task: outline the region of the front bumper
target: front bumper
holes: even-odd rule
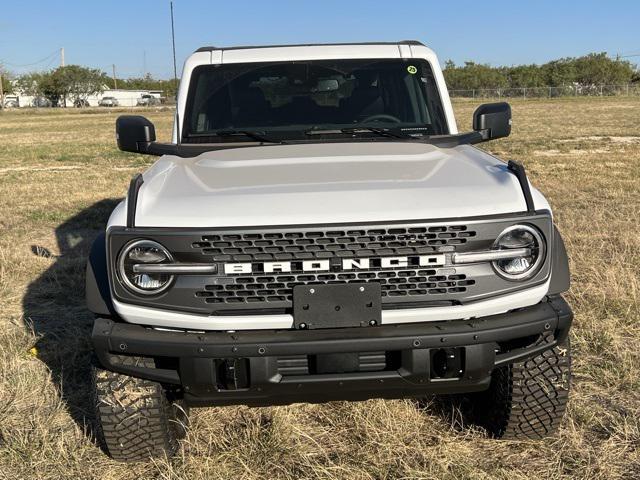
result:
[[[228,405],[232,404],[267,405],[338,400],[414,397],[437,393],[456,393],[488,389],[492,369],[532,357],[554,346],[566,337],[573,317],[570,307],[560,296],[553,296],[536,305],[507,313],[477,319],[318,330],[284,330],[192,333],[157,330],[102,318],[96,319],[92,337],[97,358],[104,368],[124,374],[161,382],[182,391],[186,401],[192,405]],[[135,357],[155,358],[156,369],[136,366]]]

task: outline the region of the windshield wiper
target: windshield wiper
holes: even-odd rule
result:
[[[347,128],[343,129],[343,133],[358,133],[361,131],[366,131],[370,132],[386,137],[404,139],[414,138],[412,135],[406,134],[398,130],[388,128],[378,127],[355,127],[351,128]]]
[[[412,135],[406,134],[400,131],[387,128],[377,127],[344,127],[346,128],[332,129],[322,129],[312,128],[304,132],[307,135],[315,135],[338,134],[347,134],[372,133],[389,138],[406,139],[412,139],[417,138]]]
[[[228,136],[245,136],[254,140],[264,143],[275,143],[282,144],[286,143],[282,140],[273,139],[265,135],[261,132],[258,132],[246,130],[220,130],[213,133],[211,135],[223,137]]]

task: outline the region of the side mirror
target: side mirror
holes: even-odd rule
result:
[[[156,140],[155,128],[152,122],[141,116],[125,115],[117,118],[116,123],[116,138],[119,149],[123,151],[138,153],[148,153],[149,145]]]
[[[484,104],[477,108],[473,115],[473,130],[480,133],[484,141],[505,137],[509,136],[511,131],[511,109],[509,104],[505,102]]]

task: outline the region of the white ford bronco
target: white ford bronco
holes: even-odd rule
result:
[[[186,429],[189,407],[242,404],[255,406],[377,398],[432,397],[458,402],[466,423],[480,426],[495,438],[541,438],[556,431],[568,398],[570,368],[569,331],[573,313],[561,296],[569,287],[568,259],[547,200],[530,184],[520,163],[504,162],[473,146],[511,133],[511,112],[508,103],[482,104],[473,115],[473,131],[459,133],[441,69],[434,53],[420,42],[201,48],[187,59],[182,76],[171,143],[157,143],[153,124],[141,116],[121,116],[115,124],[119,149],[161,157],[150,169],[133,179],[126,199],[113,210],[105,232],[93,245],[87,269],[87,302],[96,317],[94,329],[96,412],[101,440],[112,457],[128,461],[173,452]]]

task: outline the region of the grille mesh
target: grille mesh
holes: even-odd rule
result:
[[[421,255],[453,250],[475,236],[477,232],[464,225],[431,226],[295,231],[278,232],[226,233],[203,236],[190,246],[218,262],[251,262],[329,259],[335,261],[344,258],[379,257],[402,255]],[[291,302],[293,298],[293,288],[298,285],[309,285],[372,282],[380,283],[383,297],[394,299],[463,293],[476,281],[459,274],[443,274],[437,270],[410,267],[405,269],[374,269],[364,272],[325,272],[309,273],[299,272],[267,274],[258,272],[228,277],[195,292],[195,296],[202,299],[206,304],[233,305],[269,304]]]
[[[228,261],[245,262],[258,261],[328,259],[336,257],[360,257],[427,254],[442,251],[442,247],[462,245],[470,238],[476,236],[476,232],[468,229],[465,225],[402,228],[351,229],[345,230],[290,232],[281,233],[275,232],[240,234],[224,234],[203,236],[200,241],[192,243],[192,247],[200,250],[203,254],[212,256],[214,261],[224,262]]]
[[[202,297],[206,303],[220,304],[291,301],[293,288],[297,285],[307,285],[374,282],[381,283],[382,297],[400,297],[451,294],[457,294],[466,292],[467,286],[474,285],[475,281],[459,274],[449,275],[438,275],[436,270],[383,270],[358,273],[342,273],[302,274],[239,276],[234,278],[232,283],[224,285],[207,285],[204,290],[195,293],[196,297]]]

